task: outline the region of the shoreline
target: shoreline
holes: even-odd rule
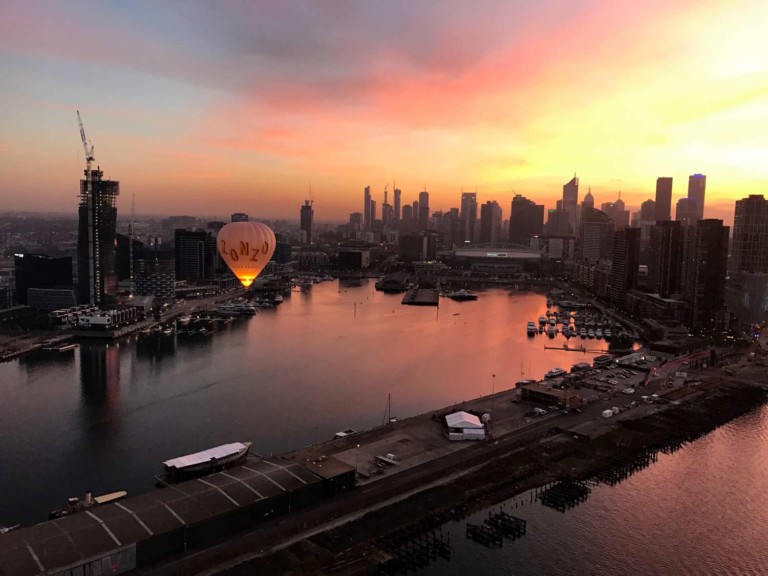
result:
[[[444,458],[437,468],[412,480],[398,478],[395,486],[379,486],[397,492],[394,502],[377,501],[378,506],[365,505],[367,487],[363,486],[309,509],[278,519],[195,554],[141,570],[138,574],[223,574],[235,576],[257,573],[317,574],[330,572],[345,576],[374,573],[377,567],[394,558],[387,543],[399,535],[421,533],[523,493],[564,479],[614,483],[654,462],[659,451],[670,453],[742,415],[757,409],[768,401],[766,389],[758,385],[730,380],[715,390],[640,418],[620,421],[587,443],[562,429],[533,435],[524,442],[505,443],[502,436],[477,452]]]

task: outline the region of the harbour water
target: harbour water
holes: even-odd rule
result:
[[[401,418],[513,386],[522,376],[539,378],[551,368],[590,360],[593,355],[543,348],[563,344],[563,338],[527,337],[525,324],[545,311],[545,296],[497,289],[480,292],[478,301],[460,303],[441,298],[440,308],[400,306],[401,296],[374,292],[372,284],[344,287],[335,282],[316,285],[306,293],[294,293],[278,308],[236,321],[209,337],[189,339],[174,335],[107,343],[87,343],[70,353],[29,355],[0,366],[0,524],[32,523],[46,519],[48,510],[91,487],[96,494],[125,488],[131,495],[150,489],[163,460],[230,441],[250,440],[261,454],[279,453],[329,438],[338,430],[368,428],[382,423],[390,394],[392,414]],[[490,550],[465,538],[466,519],[443,527],[451,533],[451,561],[437,560],[419,574],[622,575],[766,574],[768,554],[768,409],[762,409],[723,427],[614,486],[596,486],[585,503],[562,514],[524,496],[506,503],[505,510],[528,520],[527,536]],[[480,523],[487,510],[468,519]],[[596,340],[578,341],[597,347]]]
[[[451,542],[451,561],[440,559],[414,574],[449,576],[469,574],[537,575],[566,576],[576,575],[677,576],[765,575],[768,571],[768,406],[726,425],[671,455],[659,454],[658,461],[615,486],[600,485],[594,488],[586,502],[563,513],[542,505],[527,493],[504,503],[504,511],[527,520],[527,534],[517,541],[506,540],[500,548],[489,549],[464,537],[466,522],[480,524],[488,515],[488,509],[443,527]]]
[[[523,377],[540,377],[551,368],[590,359],[594,355],[545,349],[543,345],[561,346],[565,339],[526,335],[526,324],[547,310],[545,296],[498,289],[481,292],[478,301],[456,302],[443,297],[438,308],[401,306],[402,295],[375,292],[372,281],[359,287],[344,287],[335,281],[315,285],[305,293],[295,293],[277,308],[249,318],[240,318],[212,336],[193,338],[157,335],[141,340],[137,337],[114,342],[85,343],[70,353],[35,353],[0,366],[0,524],[30,523],[46,519],[49,510],[63,505],[67,498],[91,488],[96,494],[124,489],[133,495],[151,488],[163,460],[231,441],[252,440],[254,451],[263,454],[279,453],[331,438],[337,430],[370,428],[382,423],[390,394],[392,415],[402,418],[514,386]]]

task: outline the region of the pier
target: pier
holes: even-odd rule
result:
[[[489,526],[502,532],[504,536],[513,540],[521,537],[526,534],[526,520],[511,515],[501,510],[497,512],[489,512],[489,518],[483,522]]]
[[[586,501],[592,490],[583,482],[572,480],[561,480],[551,485],[544,490],[540,498],[542,504],[562,512],[575,507]]]

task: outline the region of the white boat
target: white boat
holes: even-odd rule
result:
[[[557,367],[550,370],[545,374],[545,378],[554,378],[562,376],[566,374],[566,371],[558,367]]]
[[[173,327],[168,327],[162,330],[163,334],[167,336],[168,335],[172,335],[174,331]]]
[[[191,320],[191,316],[184,314],[177,319],[178,324],[185,326],[189,324]]]
[[[527,325],[527,331],[528,335],[535,335],[537,331],[537,329],[536,325],[533,321],[529,321]]]
[[[604,332],[604,337],[606,340],[610,340],[612,338],[612,334],[610,328],[607,328]]]
[[[603,332],[601,328],[597,328],[595,331],[595,337],[598,339],[602,339],[603,337]]]
[[[542,325],[547,323],[547,317],[545,316],[540,316],[538,319],[539,324],[541,324]]]
[[[200,474],[217,470],[225,467],[234,465],[245,459],[252,442],[237,442],[219,446],[195,453],[171,459],[163,462],[165,472],[172,475],[179,475]]]
[[[581,328],[580,331],[580,336],[582,339],[587,337],[587,332],[585,328]]]
[[[447,296],[453,300],[460,301],[477,300],[479,297],[468,290],[464,289],[459,290],[453,291],[448,293]]]
[[[595,337],[595,333],[593,329],[590,328],[587,332],[588,339],[589,338],[593,338]]]
[[[284,300],[283,296],[280,294],[276,294],[273,299],[274,304],[277,304],[275,305],[282,303]]]

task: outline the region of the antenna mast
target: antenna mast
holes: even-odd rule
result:
[[[134,243],[134,232],[135,210],[135,193],[132,194],[131,211],[131,216],[129,226],[129,266],[130,296],[134,296],[134,259],[133,255]]]

